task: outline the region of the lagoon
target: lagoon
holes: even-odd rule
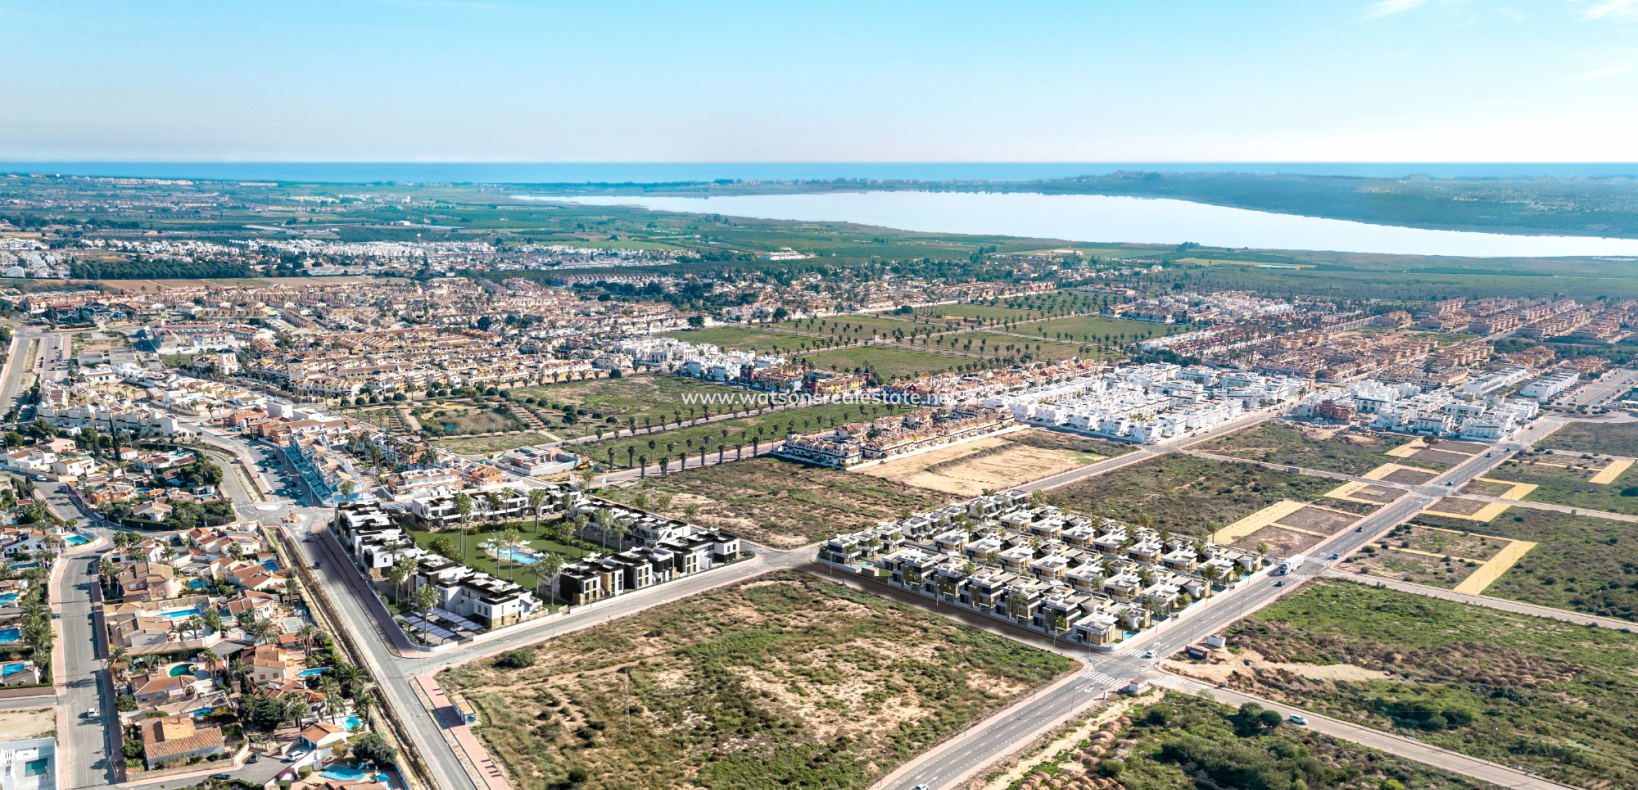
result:
[[[716,214],[765,219],[856,223],[922,232],[1017,236],[1083,242],[1175,244],[1190,242],[1216,247],[1478,257],[1638,256],[1638,239],[1517,235],[1409,228],[1221,207],[1179,200],[1089,195],[1046,195],[1035,193],[954,193],[879,191],[696,198],[641,196],[576,196],[516,195],[524,199],[599,205],[630,205],[665,211]]]

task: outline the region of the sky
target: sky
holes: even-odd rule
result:
[[[352,0],[241,2],[0,2],[0,72],[7,75],[0,103],[0,162],[350,162],[1638,162],[1638,0],[1487,0],[1059,2],[712,2]]]

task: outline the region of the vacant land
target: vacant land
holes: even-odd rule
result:
[[[36,708],[11,710],[0,712],[0,737],[8,741],[47,737],[53,737],[56,731],[56,710],[52,708]]]
[[[749,349],[777,353],[776,349],[791,349],[807,339],[796,335],[754,327],[721,326],[667,333],[662,337],[669,337],[696,344],[712,344],[728,350],[744,350]]]
[[[439,402],[423,406],[417,410],[417,418],[426,430],[452,436],[517,431],[524,430],[527,426],[520,420],[511,415],[509,404],[497,402],[478,404],[458,402]],[[402,426],[402,422],[394,409],[384,409],[381,416],[391,424],[382,427]],[[368,416],[376,412],[365,412]]]
[[[698,508],[692,523],[725,529],[748,540],[778,548],[796,547],[875,525],[876,521],[897,519],[910,512],[939,508],[956,498],[950,494],[843,471],[814,467],[769,457],[760,458],[676,472],[622,485],[608,495],[629,503],[642,491],[651,508],[677,518],[685,515],[690,504]]]
[[[918,328],[925,329],[933,328],[908,321],[883,317],[860,315],[839,315],[823,318],[792,320],[772,325],[778,328],[811,334],[826,335],[845,340],[867,340],[874,334],[886,336],[891,335],[896,331],[909,334]]]
[[[1127,790],[1197,790],[1201,788],[1258,788],[1270,790],[1305,787],[1311,790],[1372,790],[1399,786],[1411,790],[1500,790],[1495,786],[1408,760],[1387,755],[1285,723],[1258,720],[1256,706],[1240,709],[1171,691],[1162,700],[1133,706],[1126,714],[1102,726],[1097,733],[1039,765],[1023,779],[1028,786],[1046,785],[1063,790],[1095,790],[1106,786],[1100,776],[1118,776],[1118,786]]]
[[[1020,330],[1048,338],[1059,338],[1083,342],[1128,343],[1148,337],[1161,337],[1185,331],[1187,327],[1154,323],[1102,318],[1088,315],[1062,318],[1035,324],[1031,324]]]
[[[1539,486],[1524,496],[1527,500],[1638,516],[1638,467],[1628,469],[1608,484],[1590,482],[1609,463],[1607,459],[1584,460],[1550,455],[1546,461],[1508,461],[1488,475],[1488,479],[1533,484]]]
[[[1110,357],[1110,353],[1097,350],[1090,345],[1065,343],[1048,340],[1031,339],[1014,335],[985,332],[966,332],[932,339],[935,347],[942,341],[944,347],[975,353],[981,352],[987,355],[1005,360],[1054,362],[1073,358],[1094,359]]]
[[[999,706],[1074,666],[1070,660],[810,576],[788,572],[764,576],[518,651],[522,660],[483,662],[440,674],[440,682],[458,691],[478,709],[489,753],[508,770],[511,786],[531,790],[582,785],[590,790],[690,787],[723,790],[787,787],[861,790],[890,769]]]
[[[1228,684],[1302,705],[1326,714],[1394,731],[1438,746],[1504,764],[1516,764],[1550,779],[1582,787],[1631,786],[1638,778],[1638,731],[1630,725],[1638,710],[1638,677],[1630,669],[1638,649],[1638,635],[1574,625],[1337,581],[1319,582],[1260,611],[1229,631],[1230,646],[1288,664],[1357,668],[1358,680],[1318,679],[1290,669],[1238,668]],[[1385,679],[1368,679],[1373,671],[1389,673]]]
[[[1397,460],[1383,454],[1387,451],[1410,442],[1409,438],[1400,436],[1341,433],[1277,422],[1267,422],[1248,430],[1241,431],[1196,447],[1203,452],[1252,460],[1353,475],[1361,475],[1383,464]]]
[[[1445,588],[1454,588],[1475,571],[1480,563],[1494,556],[1511,541],[1468,530],[1475,522],[1427,516],[1458,526],[1440,528],[1410,524],[1400,525],[1376,542],[1365,547],[1356,555],[1348,558],[1339,568],[1351,572],[1363,571],[1367,574]]]
[[[810,355],[805,359],[816,368],[843,371],[871,371],[877,379],[913,378],[920,375],[949,371],[961,365],[979,361],[964,357],[947,355],[889,346],[866,346],[832,350]]]
[[[1183,534],[1203,536],[1280,500],[1313,501],[1336,487],[1335,480],[1291,474],[1253,465],[1176,455],[1170,455],[1138,463],[1046,492],[1049,500],[1086,514],[1137,522],[1148,516],[1156,527]],[[1329,500],[1327,506],[1345,507],[1350,504]]]
[[[514,400],[533,398],[544,414],[557,418],[549,425],[554,433],[567,438],[593,435],[599,426],[605,429],[655,426],[703,415],[704,404],[696,406],[685,402],[736,393],[744,390],[670,374],[657,373],[619,378],[587,380],[511,391]],[[570,407],[575,413],[574,424],[563,424],[565,416],[564,407]],[[713,414],[738,408],[724,404],[709,406]]]
[[[1638,422],[1616,423],[1573,422],[1565,425],[1535,445],[1544,449],[1634,457],[1638,457]]]
[[[1099,460],[1103,456],[1052,445],[1052,439],[1032,435],[1047,432],[1028,430],[966,442],[864,468],[859,473],[918,487],[943,491],[962,497],[975,497],[987,490],[1004,490],[1022,485]]]
[[[436,445],[462,455],[483,455],[504,452],[521,447],[544,443],[551,441],[550,437],[537,433],[528,431],[514,435],[506,435],[471,438],[446,439],[435,442]]]
[[[870,405],[838,403],[821,404],[684,427],[665,431],[584,444],[569,449],[606,463],[612,449],[615,465],[627,465],[644,456],[656,466],[663,456],[676,463],[679,454],[685,453],[697,462],[701,449],[706,448],[709,457],[715,459],[719,447],[723,448],[724,458],[736,456],[741,446],[747,454],[784,439],[789,432],[808,433],[860,420],[865,416],[878,417],[907,412],[912,407],[890,404]]]
[[[959,322],[969,319],[980,319],[986,322],[1020,321],[1040,318],[1044,315],[1040,311],[1011,306],[1002,303],[996,306],[981,304],[958,304],[938,305],[916,309],[916,313],[937,322]]]
[[[1470,531],[1474,533],[1534,542],[1538,544],[1484,591],[1487,595],[1638,622],[1638,524],[1520,507],[1516,507],[1488,524],[1422,515],[1415,522]]]

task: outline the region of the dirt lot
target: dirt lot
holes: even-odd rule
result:
[[[0,711],[0,742],[45,737],[55,733],[57,727],[56,712],[55,708],[38,708]]]
[[[1468,460],[1470,456],[1434,449],[1421,449],[1408,457],[1412,460],[1452,467]]]
[[[1314,535],[1285,529],[1278,526],[1271,526],[1263,528],[1252,534],[1235,541],[1232,545],[1237,548],[1253,550],[1260,545],[1266,545],[1266,553],[1278,557],[1288,557],[1302,553],[1318,543],[1322,539]]]
[[[908,512],[931,510],[958,499],[951,494],[851,472],[815,467],[768,457],[762,457],[658,476],[623,484],[609,493],[611,497],[630,503],[640,490],[647,493],[649,508],[673,517],[685,517],[690,504],[699,508],[693,523],[729,531],[753,542],[780,548],[795,547],[871,526],[878,520],[895,519]]]
[[[810,576],[786,571],[671,603],[613,623],[525,648],[522,668],[502,668],[488,661],[439,674],[440,683],[461,693],[480,713],[479,733],[515,789],[528,790],[568,787],[571,767],[587,770],[586,790],[689,787],[722,790],[787,786],[857,790],[966,724],[1075,666],[1067,659]]]
[[[1446,497],[1428,509],[1432,512],[1438,512],[1462,515],[1473,515],[1489,504],[1483,501],[1458,497]]]
[[[1350,526],[1361,517],[1356,515],[1336,512],[1313,506],[1308,506],[1279,519],[1277,524],[1327,535],[1335,534]]]
[[[1203,536],[1213,529],[1206,524],[1214,521],[1217,527],[1227,526],[1284,498],[1309,503],[1337,487],[1334,480],[1277,471],[1249,464],[1206,459],[1174,454],[1148,460],[1046,491],[1047,501],[1087,514],[1138,522],[1148,515],[1155,527],[1186,535]]]
[[[1457,562],[1443,563],[1442,558],[1378,547],[1370,552],[1360,552],[1339,566],[1339,570],[1356,573],[1362,570],[1369,575],[1449,589],[1453,588],[1475,570]]]
[[[1351,497],[1380,504],[1388,504],[1394,502],[1406,493],[1400,489],[1374,485],[1361,488],[1347,495]]]
[[[1096,461],[1105,456],[1065,449],[1045,447],[1014,440],[1013,436],[1046,433],[1031,429],[1015,434],[984,438],[857,470],[861,474],[875,476],[907,485],[946,492],[962,497],[976,497],[986,489],[1003,490],[1025,484]]]
[[[1481,496],[1499,497],[1511,490],[1513,486],[1509,484],[1492,482],[1486,480],[1474,479],[1458,490],[1463,493]]]
[[[1410,469],[1397,469],[1382,478],[1386,482],[1397,483],[1403,485],[1419,485],[1427,482],[1437,477],[1436,473]]]

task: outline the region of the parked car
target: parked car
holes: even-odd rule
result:
[[[96,718],[99,714],[98,709],[94,708],[89,709],[82,714],[82,718],[88,718],[86,719]]]
[[[288,761],[293,762],[298,761],[308,755],[308,750],[297,750],[290,753],[287,758]]]
[[[1296,725],[1306,725],[1309,723],[1304,716],[1293,714],[1288,717],[1289,722]]]
[[[209,776],[208,778],[212,780],[223,781],[228,781],[233,778],[231,774],[225,773],[217,773]]]

